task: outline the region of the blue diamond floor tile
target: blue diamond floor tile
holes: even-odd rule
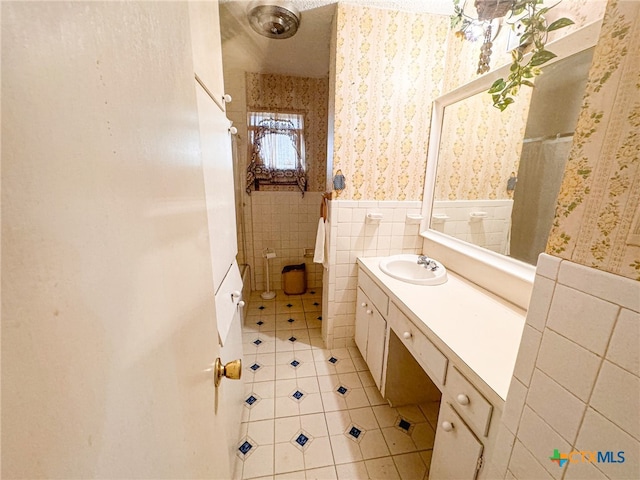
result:
[[[308,442],[309,438],[303,434],[301,433],[296,439],[295,441],[302,447]]]
[[[362,431],[356,427],[354,426],[352,426],[348,433],[350,435],[356,439],[361,435]]]
[[[338,359],[332,356],[328,361],[333,364],[336,364],[338,361]]]
[[[345,395],[347,393],[348,389],[342,385],[338,387],[336,391],[342,395]]]
[[[411,425],[412,424],[403,419],[402,418],[398,424],[399,427],[404,430],[407,431],[410,429]]]
[[[256,363],[254,363],[254,364],[250,366],[250,370],[251,368],[254,372],[261,368],[261,365],[260,365]]]
[[[257,346],[258,346],[263,342],[259,339],[256,339],[253,343]]]
[[[298,339],[297,338],[293,336],[289,338],[289,341],[293,343],[294,342]]]
[[[292,360],[294,361],[290,362],[290,366],[291,364],[294,368],[299,366],[300,364],[300,362],[296,360]]]
[[[299,400],[303,399],[304,393],[298,390],[297,390],[291,395],[294,399]]]
[[[237,449],[244,455],[246,455],[253,447],[253,445],[247,441],[246,441]]]

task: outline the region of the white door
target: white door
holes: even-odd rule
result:
[[[224,420],[208,366],[219,356],[205,194],[189,32],[188,5],[183,2],[2,2],[2,478],[229,478],[229,459]]]

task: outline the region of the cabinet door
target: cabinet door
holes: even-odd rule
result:
[[[477,476],[479,463],[483,450],[483,445],[475,436],[450,405],[443,400],[440,409],[434,447],[429,476],[430,480],[474,480]]]
[[[355,324],[355,341],[364,359],[366,360],[367,352],[367,343],[369,319],[370,314],[366,313],[373,308],[370,301],[359,287],[357,290],[357,300]]]
[[[386,321],[376,309],[372,307],[372,314],[368,315],[369,319],[367,342],[367,352],[366,361],[372,376],[378,388],[381,389],[384,354],[386,335]]]
[[[219,1],[189,1],[189,11],[194,69],[198,77],[220,108],[225,109],[223,100],[224,90],[224,85],[218,2]]]
[[[218,108],[200,85],[195,80],[200,129],[200,145],[201,149],[209,233],[209,242],[213,265],[214,295],[217,291],[235,259],[237,254],[237,241],[231,139],[228,130],[230,123],[223,112]]]

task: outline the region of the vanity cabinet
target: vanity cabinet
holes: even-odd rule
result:
[[[387,276],[379,269],[380,258],[362,258],[359,262],[355,339],[383,396],[393,406],[440,401],[440,408],[429,475],[430,479],[484,480],[489,473],[482,465],[492,454],[524,324],[524,311],[490,294],[473,284],[450,273],[448,282],[442,286],[426,287],[402,283]]]
[[[357,302],[355,324],[355,342],[363,357],[378,388],[382,389],[382,379],[387,330],[387,323],[385,318],[388,308],[388,296],[367,277],[365,273],[359,272],[359,285],[357,291]]]
[[[472,480],[476,478],[482,464],[482,457],[484,446],[451,405],[443,399],[440,408],[434,448],[429,475],[429,480],[448,480],[452,479],[467,480]]]

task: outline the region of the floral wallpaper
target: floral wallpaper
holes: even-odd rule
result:
[[[640,249],[637,238],[640,198],[640,2],[611,0],[607,8],[590,72],[582,108],[557,204],[556,215],[547,246],[547,253],[601,270],[640,280]]]
[[[478,77],[476,71],[480,52],[481,40],[474,42],[459,39],[455,35],[455,31],[450,31],[447,42],[446,59],[447,65],[443,92],[448,92]],[[550,42],[602,18],[606,4],[606,0],[563,0],[550,11],[546,17],[549,22],[561,17],[571,18],[576,24],[553,32],[549,36]],[[492,70],[500,66],[511,63],[511,55],[507,48],[509,33],[511,29],[509,25],[503,25],[497,34],[493,42],[491,61],[490,65]],[[559,0],[545,0],[545,6],[557,4]]]
[[[308,191],[324,191],[326,180],[326,168],[328,100],[329,83],[327,78],[310,78],[254,73],[247,72],[245,77],[247,110],[301,111],[305,113],[305,144],[308,186]],[[295,191],[298,187],[292,186],[267,186],[260,189]]]
[[[491,96],[482,92],[445,108],[439,151],[434,200],[450,200],[507,199],[507,182],[512,172],[517,172],[529,109],[532,89],[523,89],[517,103],[502,112],[493,107]]]
[[[335,47],[333,52],[331,105],[332,141],[333,145],[332,174],[341,169],[346,181],[346,188],[339,198],[350,200],[422,200],[432,101],[440,95],[444,74],[446,39],[449,27],[449,17],[386,10],[338,3],[336,12]]]

